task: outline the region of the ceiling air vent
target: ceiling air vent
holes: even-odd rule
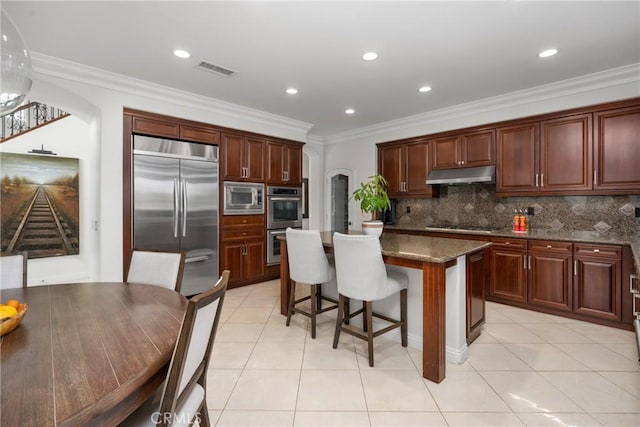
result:
[[[195,66],[198,68],[227,77],[232,77],[238,72],[216,65],[203,60]]]

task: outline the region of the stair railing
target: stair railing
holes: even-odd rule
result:
[[[34,101],[32,102],[27,102],[11,113],[5,115],[0,118],[0,143],[4,142],[15,137],[45,125],[61,119],[70,115],[70,114],[58,108]]]

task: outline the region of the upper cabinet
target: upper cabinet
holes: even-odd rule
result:
[[[467,133],[438,138],[431,140],[433,156],[433,169],[446,169],[493,165],[495,164],[495,129],[486,129]]]
[[[390,145],[382,144],[378,145],[378,173],[384,176],[389,183],[388,191],[389,197],[402,197],[413,196],[428,197],[434,195],[432,186],[426,184],[426,179],[431,169],[429,143],[425,138],[401,143],[395,143]]]
[[[497,193],[547,193],[568,192],[591,189],[592,140],[591,135],[591,114],[583,114],[512,126],[497,128]]]
[[[264,182],[264,166],[265,150],[266,144],[265,140],[239,135],[226,133],[222,135],[221,143],[220,166],[223,179],[231,181],[243,181]]]
[[[302,185],[302,144],[293,144],[269,141],[267,143],[267,183],[278,185]]]
[[[211,144],[218,144],[220,139],[220,135],[218,131],[206,126],[199,126],[168,122],[163,120],[159,120],[143,117],[134,117],[132,119],[132,129],[133,133],[158,137],[162,137],[181,140]]]
[[[599,190],[626,190],[630,192],[640,192],[640,106],[616,109],[595,113],[594,118],[594,153],[594,189]]]

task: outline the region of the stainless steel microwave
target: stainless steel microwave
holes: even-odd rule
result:
[[[224,182],[224,198],[223,213],[226,215],[239,215],[264,214],[264,184],[258,183],[232,182]]]

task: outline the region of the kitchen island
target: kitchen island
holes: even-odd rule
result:
[[[447,359],[455,363],[463,363],[467,357],[466,324],[466,255],[484,251],[491,243],[467,240],[384,233],[380,239],[385,264],[421,270],[421,277],[418,284],[422,292],[421,316],[422,324],[421,339],[423,358],[423,377],[438,383],[445,379]],[[281,238],[281,314],[287,315],[289,296],[289,272],[286,239]],[[325,251],[332,252],[332,232],[322,232],[321,237]],[[409,307],[409,321],[417,315]],[[414,284],[410,274],[410,288]],[[474,273],[484,275],[482,271]]]

